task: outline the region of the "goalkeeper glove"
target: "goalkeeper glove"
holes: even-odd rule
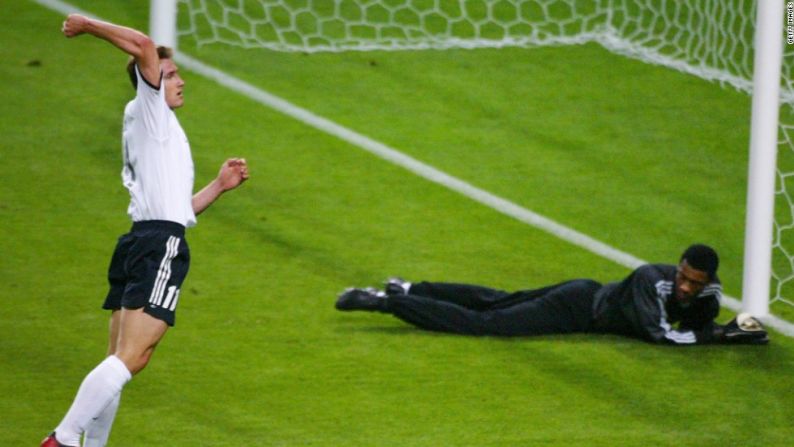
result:
[[[726,325],[722,327],[722,334],[720,339],[723,343],[738,344],[767,344],[769,341],[768,335],[760,321],[746,313],[741,313]]]

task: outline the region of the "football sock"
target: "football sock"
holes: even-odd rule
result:
[[[83,447],[105,447],[119,406],[121,393],[118,393],[113,399],[91,423],[86,430]]]
[[[79,389],[71,407],[64,418],[56,429],[56,437],[59,443],[71,446],[79,446],[81,435],[91,423],[120,393],[123,387],[131,378],[131,374],[121,360],[115,356],[109,356],[85,377]]]

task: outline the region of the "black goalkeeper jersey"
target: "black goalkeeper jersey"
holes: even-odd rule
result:
[[[676,265],[656,264],[648,264],[638,268],[622,281],[607,284],[596,292],[594,303],[594,323],[596,330],[633,336],[660,343],[690,344],[711,342],[714,320],[719,312],[719,304],[721,297],[721,285],[719,279],[715,277],[712,282],[706,285],[699,295],[685,305],[677,301],[674,296],[675,278],[677,270]],[[674,323],[678,323],[677,329],[672,329]]]

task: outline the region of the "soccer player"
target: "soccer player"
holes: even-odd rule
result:
[[[652,342],[685,345],[711,343],[740,343],[763,344],[768,342],[768,336],[759,322],[744,313],[723,327],[714,321],[720,309],[721,287],[717,274],[719,259],[713,248],[700,244],[695,244],[686,249],[677,265],[650,264],[639,267],[622,281],[603,285],[590,279],[579,279],[533,290],[525,290],[512,293],[475,285],[423,282],[413,284],[396,278],[389,279],[383,292],[373,288],[345,290],[337,299],[336,308],[343,311],[362,310],[389,313],[422,329],[472,335],[518,336],[583,332],[610,333],[636,337]]]
[[[117,409],[122,389],[127,382],[147,365],[157,345],[174,321],[181,285],[188,271],[190,257],[184,229],[196,224],[196,217],[224,193],[239,186],[249,177],[246,161],[240,158],[227,159],[222,165],[218,176],[193,196],[194,172],[190,146],[173,110],[183,106],[184,83],[173,60],[170,49],[156,46],[150,38],[136,30],[72,14],[65,19],[62,30],[67,38],[88,34],[106,40],[131,56],[127,69],[137,96],[126,105],[123,124],[123,160],[122,179],[131,196],[128,212],[133,222],[130,232],[119,238],[108,272],[110,289],[103,307],[111,312],[108,356],[85,377],[70,408],[53,433],[42,441],[42,447],[79,446],[84,433],[86,447],[105,446]]]

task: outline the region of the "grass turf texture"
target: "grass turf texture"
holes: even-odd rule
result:
[[[420,332],[386,316],[334,312],[334,294],[349,284],[372,284],[395,272],[407,277],[477,282],[507,288],[536,286],[576,276],[610,280],[622,277],[626,270],[410,175],[346,144],[294,122],[187,72],[187,106],[178,113],[193,145],[198,187],[211,180],[224,157],[240,154],[249,158],[253,180],[212,207],[188,235],[194,262],[183,291],[176,328],[167,334],[148,369],[126,387],[110,445],[246,445],[420,446],[453,445],[786,445],[794,434],[790,371],[794,370],[794,341],[777,335],[768,347],[702,347],[675,349],[609,336],[557,336],[522,339],[468,338]],[[594,46],[569,48],[437,53],[286,55],[205,47],[187,51],[294,102],[391,145],[451,173],[649,260],[671,261],[693,239],[714,243],[721,251],[727,293],[739,294],[749,98],[687,76],[613,56]],[[116,236],[127,229],[127,195],[119,183],[121,110],[131,91],[123,71],[124,56],[97,39],[65,40],[58,32],[62,16],[30,3],[0,0],[5,9],[0,35],[9,44],[0,63],[3,104],[0,198],[2,309],[0,320],[0,439],[9,445],[33,445],[61,418],[86,372],[103,358],[107,315],[97,308],[106,290],[104,274]],[[103,17],[144,29],[147,15],[141,3],[84,1],[76,4]]]

